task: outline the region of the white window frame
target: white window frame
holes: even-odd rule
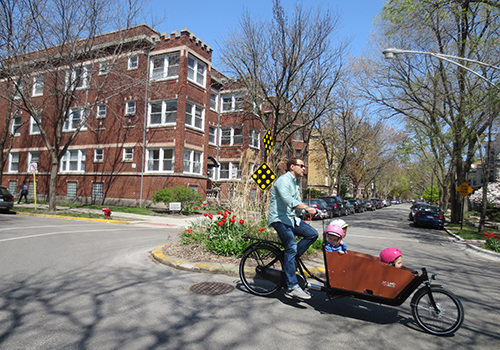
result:
[[[19,172],[19,152],[11,152],[9,153],[8,172]]]
[[[177,78],[179,75],[180,51],[175,51],[164,55],[151,57],[150,70],[150,77],[153,81],[165,79]]]
[[[39,126],[36,122],[32,115],[31,117],[30,115],[30,135],[39,134],[41,133]],[[42,115],[40,111],[38,114],[38,118],[41,123],[42,121]]]
[[[125,115],[128,116],[135,116],[137,107],[137,104],[135,100],[128,100],[130,101],[126,101],[125,111]]]
[[[177,100],[166,100],[164,101],[157,101],[149,103],[148,110],[148,126],[159,126],[176,125],[177,113]],[[152,123],[151,119],[153,107],[153,105],[158,106],[161,102],[161,112],[155,112],[155,116],[159,114],[157,113],[161,113],[159,124],[158,122]],[[166,109],[171,108],[175,105],[175,115],[172,109]],[[175,116],[172,121],[172,116]]]
[[[74,131],[81,125],[80,131],[87,130],[86,122],[87,118],[87,110],[81,107],[70,108],[70,112],[63,125],[63,131]],[[75,116],[79,115],[78,116],[80,117],[75,120]],[[76,120],[77,121],[79,122],[75,125]]]
[[[18,82],[14,84],[14,99],[20,99],[22,98],[22,94],[24,91],[24,81],[20,80]]]
[[[18,114],[19,115],[15,115],[12,117],[11,126],[11,134],[15,136],[17,136],[21,135],[22,117],[22,115]]]
[[[218,96],[219,96],[217,92],[212,91],[211,94],[210,109],[215,110],[213,111],[218,111]]]
[[[164,147],[162,148],[148,148],[146,152],[146,172],[164,172],[173,173],[175,164],[175,149],[172,147]],[[165,162],[167,161],[171,162],[171,169],[165,169]],[[152,169],[153,161],[158,161],[158,169]],[[170,158],[165,158],[165,151],[169,151],[173,157]],[[152,158],[152,152],[158,152],[158,158]]]
[[[133,161],[134,155],[134,148],[132,147],[126,147],[124,148],[123,149],[123,156],[122,160],[125,162]]]
[[[234,162],[231,161],[227,162],[220,162],[219,171],[219,179],[222,180],[237,180],[241,179],[241,166],[240,162]],[[227,166],[227,170],[222,168],[226,168],[226,164]],[[227,178],[225,174],[227,172]],[[222,175],[224,172],[224,178]]]
[[[99,64],[99,70],[98,74],[100,75],[104,75],[109,74],[110,69],[110,65],[108,61],[107,60],[105,61],[101,61]]]
[[[226,127],[221,129],[219,141],[219,145],[230,146],[237,145],[241,145],[243,142],[243,127]],[[223,139],[229,139],[229,143],[222,143]],[[241,130],[241,133],[236,134],[236,130]],[[226,135],[229,131],[229,135],[227,137]],[[234,142],[237,141],[239,142]]]
[[[128,62],[128,70],[131,70],[138,69],[139,65],[139,56],[138,54],[134,54],[130,56],[129,55]]]
[[[194,174],[202,174],[203,166],[203,152],[198,150],[189,149],[185,149],[184,152],[183,173]]]
[[[96,118],[100,119],[101,118],[105,118],[107,113],[107,105],[103,103],[98,105],[97,108]]]
[[[66,154],[61,158],[60,171],[62,173],[70,173],[85,172],[86,153],[86,149],[74,149],[70,150],[67,150]],[[76,170],[75,168],[74,164],[76,166]]]
[[[206,80],[207,64],[202,61],[189,53],[188,62],[188,80],[193,82],[204,87]]]
[[[95,148],[94,151],[94,162],[103,162],[104,160],[104,148]]]
[[[217,135],[219,134],[218,129],[217,127],[213,126],[209,126],[209,134],[208,132],[209,137],[208,142],[209,140],[209,144],[216,145],[217,143]]]
[[[260,149],[260,133],[258,130],[250,128],[249,139],[249,146],[258,149]]]
[[[39,151],[31,151],[29,152],[28,153],[27,170],[27,172],[30,172],[30,169],[31,163],[39,163]]]
[[[39,96],[43,96],[44,82],[44,76],[45,75],[41,74],[33,77],[33,81],[32,96],[34,97]]]
[[[222,112],[230,112],[243,111],[245,106],[245,98],[243,94],[239,93],[235,93],[233,94],[223,94],[221,98],[222,108]]]
[[[188,126],[192,127],[196,129],[203,130],[204,128],[204,118],[205,112],[204,108],[196,104],[192,103],[188,101],[187,103],[186,101],[186,108],[185,125]]]
[[[69,85],[71,89],[80,90],[89,88],[90,82],[90,69],[91,69],[90,65],[83,65],[78,67],[74,67],[69,75],[69,82],[68,87]],[[81,76],[80,80],[77,79]],[[74,84],[78,83],[78,85],[74,85]]]

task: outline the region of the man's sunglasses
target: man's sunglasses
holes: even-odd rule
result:
[[[303,164],[293,164],[296,166],[300,166],[301,168],[305,168],[307,167]]]

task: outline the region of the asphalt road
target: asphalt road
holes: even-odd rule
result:
[[[465,309],[465,320],[461,329],[452,337],[437,337],[422,332],[412,319],[409,300],[399,307],[391,307],[345,298],[326,302],[323,293],[313,291],[313,298],[307,302],[295,302],[284,297],[283,292],[268,298],[251,295],[244,290],[237,278],[214,274],[206,274],[181,271],[153,262],[148,255],[148,251],[175,238],[176,228],[110,224],[72,220],[0,214],[0,350],[21,349],[256,349],[498,349],[500,342],[500,296],[500,260],[481,255],[450,239],[443,231],[413,227],[407,219],[408,206],[400,205],[343,218],[351,224],[346,240],[349,249],[376,255],[385,247],[396,246],[404,252],[404,265],[416,269],[426,266],[429,272],[439,274],[436,283],[443,284],[461,298]],[[221,282],[236,288],[231,293],[220,295],[202,295],[191,292],[190,287],[201,282]],[[321,220],[312,223],[320,229]]]

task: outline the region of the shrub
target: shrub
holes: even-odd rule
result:
[[[194,189],[190,188],[185,188],[179,185],[173,188],[164,188],[157,191],[153,194],[152,201],[155,203],[163,202],[167,205],[172,202],[181,202],[182,207],[182,211],[186,213],[190,213],[196,210],[198,206],[202,203],[202,199],[201,195],[197,193]]]

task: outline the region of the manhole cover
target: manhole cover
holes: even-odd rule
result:
[[[203,282],[194,285],[190,287],[190,291],[197,294],[208,295],[218,295],[225,294],[229,293],[234,290],[234,286],[226,283],[214,282]]]

